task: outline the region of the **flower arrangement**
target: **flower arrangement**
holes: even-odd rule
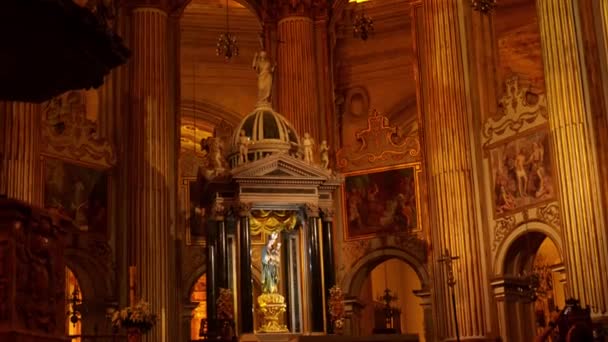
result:
[[[333,323],[336,330],[339,331],[344,327],[345,305],[344,304],[344,295],[341,289],[337,286],[333,286],[329,291],[330,292],[329,305],[329,312]]]
[[[137,304],[118,310],[114,311],[111,318],[112,324],[115,328],[125,328],[128,330],[135,329],[144,334],[151,330],[156,323],[157,315],[152,312],[150,308],[150,304],[142,300],[140,300]]]

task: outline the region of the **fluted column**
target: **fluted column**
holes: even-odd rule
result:
[[[170,298],[173,294],[169,287],[174,276],[169,271],[170,260],[171,202],[171,172],[174,141],[172,131],[175,124],[167,106],[169,100],[167,50],[168,45],[167,28],[168,18],[165,12],[157,8],[139,7],[131,11],[131,33],[130,48],[132,48],[130,94],[131,103],[130,122],[128,157],[125,165],[129,170],[128,184],[129,204],[128,217],[130,264],[136,267],[136,296],[150,302],[153,310],[159,315],[157,325],[144,339],[148,341],[161,342],[173,341],[169,329],[169,321],[176,322],[175,312],[170,312]]]
[[[589,92],[585,71],[584,49],[581,41],[580,22],[574,2],[555,0],[537,0],[537,7],[541,37],[550,128],[555,149],[562,215],[562,230],[568,278],[567,297],[579,298],[582,306],[589,305],[595,313],[606,313],[608,309],[608,293],[604,290],[608,280],[608,249],[606,219],[606,204],[600,193],[600,179],[598,169],[607,167],[599,164],[598,147],[595,143],[595,130],[592,110],[585,96]]]
[[[294,126],[298,134],[310,133],[315,140],[323,139],[320,134],[323,123],[319,105],[317,81],[314,23],[310,9],[302,8],[302,11],[285,10],[277,24],[277,34],[279,43],[277,50],[277,85],[276,89],[278,106],[278,111],[284,115]],[[300,7],[308,6],[298,2]]]
[[[470,2],[459,0],[424,0],[423,5],[423,16],[422,49],[424,58],[422,66],[422,81],[425,110],[424,122],[431,221],[432,226],[434,282],[433,296],[439,340],[454,339],[456,335],[450,292],[447,283],[446,265],[439,262],[440,254],[447,250],[460,258],[454,261],[456,308],[460,337],[464,340],[486,340],[488,331],[487,320],[488,310],[484,294],[488,289],[484,281],[478,235],[483,232],[479,224],[479,204],[476,195],[472,139],[473,133],[473,115],[470,104],[467,74],[468,63],[464,59],[467,48],[462,29],[466,27],[458,7],[468,8]]]
[[[38,206],[42,206],[41,185],[40,152],[41,120],[40,105],[20,102],[0,102],[0,194]]]

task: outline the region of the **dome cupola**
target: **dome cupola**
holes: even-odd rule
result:
[[[245,136],[248,140],[247,147],[248,162],[254,161],[276,153],[295,153],[299,150],[300,142],[299,137],[291,125],[284,116],[273,110],[269,104],[267,105],[258,105],[254,111],[246,116],[235,129],[232,139],[229,157],[229,163],[231,168],[236,168],[240,163],[239,152]]]

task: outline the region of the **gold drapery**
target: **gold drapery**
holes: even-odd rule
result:
[[[283,211],[272,210],[268,211],[262,210],[256,210],[251,213],[250,222],[250,228],[252,236],[258,235],[262,233],[270,234],[274,232],[279,232],[283,230],[293,230],[297,223],[297,217],[296,212],[281,210]]]

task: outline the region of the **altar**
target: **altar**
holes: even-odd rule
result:
[[[201,142],[207,154],[204,165],[199,166],[198,184],[202,194],[200,203],[207,225],[207,337],[211,339],[252,334],[280,335],[291,334],[324,334],[333,332],[328,306],[329,289],[335,285],[332,230],[335,190],[339,188],[344,179],[329,169],[328,145],[322,141],[315,150],[317,143],[306,133],[301,137],[284,117],[272,108],[267,84],[260,84],[259,100],[252,112],[246,116],[230,135],[219,132]],[[260,54],[255,62],[261,83],[268,82],[265,55]]]

